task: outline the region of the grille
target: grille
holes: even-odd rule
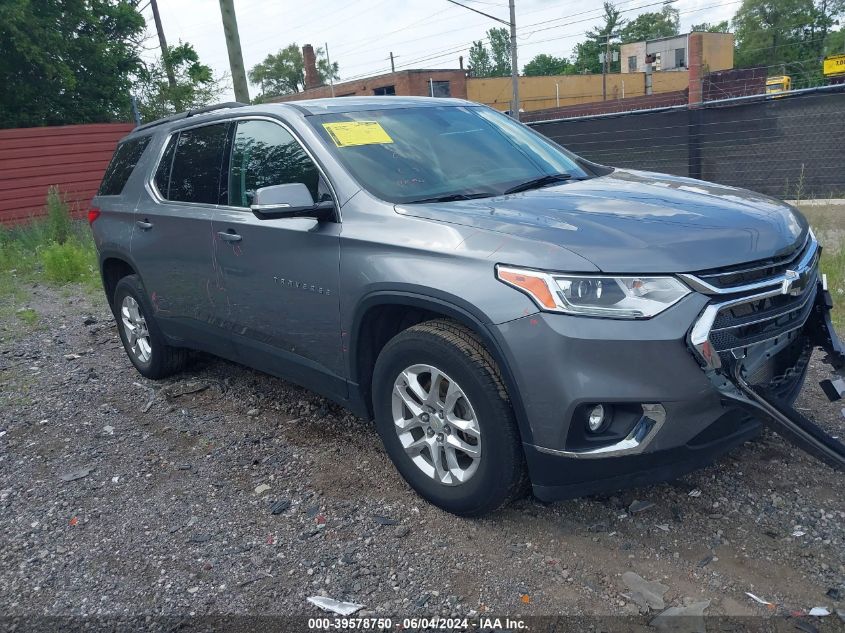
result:
[[[775,338],[802,326],[806,321],[813,308],[817,287],[818,274],[815,268],[808,284],[803,293],[797,296],[781,295],[738,303],[732,302],[718,312],[709,336],[713,348],[719,352],[751,345]]]
[[[717,269],[694,274],[696,278],[721,290],[730,290],[730,288],[760,282],[780,276],[788,269],[796,267],[801,260],[808,254],[811,249],[816,249],[816,242],[810,238],[809,232],[802,246],[786,256],[759,261],[747,264]]]

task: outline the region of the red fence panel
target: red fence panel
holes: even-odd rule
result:
[[[82,214],[86,212],[118,141],[134,128],[129,122],[9,129],[0,130],[0,223],[14,223],[43,214],[47,191],[51,185],[56,185],[74,213]]]

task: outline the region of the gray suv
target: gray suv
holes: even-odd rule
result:
[[[143,125],[121,140],[89,215],[98,250],[104,287],[129,358],[142,375],[157,380],[181,369],[191,350],[200,350],[288,379],[334,400],[375,424],[389,455],[408,484],[429,501],[458,515],[479,515],[498,508],[530,485],[541,500],[556,500],[672,478],[699,466],[758,433],[761,421],[835,467],[843,466],[843,446],[792,408],[813,346],[824,346],[837,369],[844,356],[829,319],[830,299],[817,268],[820,248],[804,217],[787,204],[748,191],[672,176],[610,168],[589,162],[492,109],[461,100],[373,97],[248,106],[227,103]]]

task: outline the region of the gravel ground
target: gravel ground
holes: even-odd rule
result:
[[[384,454],[372,425],[298,387],[225,361],[201,357],[183,374],[159,383],[140,378],[125,355],[104,300],[35,286],[27,305],[39,313],[39,325],[22,333],[14,318],[0,323],[0,610],[4,614],[321,614],[305,598],[320,594],[367,605],[362,614],[640,614],[622,577],[626,571],[666,585],[665,607],[710,599],[706,614],[773,615],[825,605],[833,615],[813,623],[826,631],[842,625],[835,612],[845,606],[845,496],[841,476],[769,434],[736,450],[716,465],[669,484],[547,505],[526,497],[491,518],[460,520],[424,503],[404,484]],[[843,428],[840,406],[828,403],[815,383],[826,374],[817,356],[799,406],[831,428]],[[773,603],[771,608],[754,603],[747,591]]]

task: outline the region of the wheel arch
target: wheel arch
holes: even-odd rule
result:
[[[138,269],[130,257],[124,253],[117,251],[104,251],[100,253],[99,262],[102,281],[108,304],[114,310],[113,302],[114,292],[118,283],[123,277],[134,274],[138,274]]]
[[[523,442],[530,442],[532,435],[523,403],[504,351],[491,330],[492,323],[474,310],[460,305],[455,301],[404,291],[379,291],[369,295],[358,304],[349,332],[349,349],[348,366],[351,386],[358,391],[353,398],[359,403],[359,408],[372,417],[371,380],[376,358],[383,347],[394,335],[418,323],[436,318],[449,318],[468,328],[479,337],[498,365],[511,402]],[[392,322],[390,328],[379,328],[379,323],[386,319]]]

